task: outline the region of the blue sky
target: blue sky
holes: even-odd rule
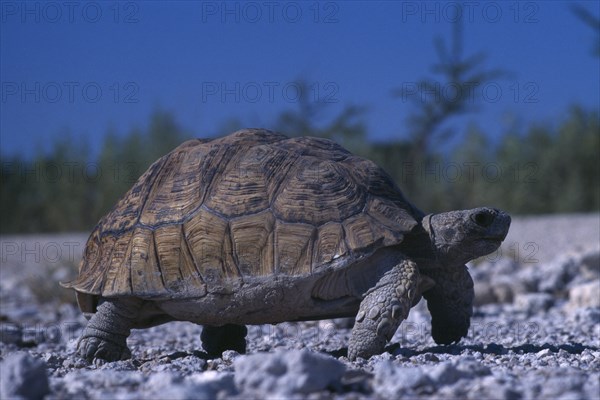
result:
[[[313,98],[330,102],[323,117],[334,115],[348,104],[367,105],[365,119],[371,140],[385,140],[407,137],[406,118],[412,109],[410,103],[392,96],[392,90],[432,75],[428,68],[436,60],[432,42],[435,35],[450,36],[450,22],[456,18],[456,2],[358,2],[194,2],[40,2],[2,1],[0,37],[1,109],[0,114],[1,154],[6,155],[28,155],[49,148],[57,136],[68,129],[77,137],[85,137],[96,151],[109,127],[122,133],[147,124],[151,113],[158,108],[173,112],[182,126],[198,137],[226,134],[222,129],[227,119],[236,118],[247,126],[270,126],[279,112],[296,107],[296,79],[303,78],[308,82]],[[599,60],[592,53],[597,36],[571,13],[568,1],[511,2],[466,2],[463,11],[466,55],[483,50],[488,56],[484,66],[509,70],[513,75],[480,89],[487,96],[478,112],[456,122],[461,130],[474,121],[491,135],[497,135],[516,121],[526,124],[533,121],[553,123],[561,120],[572,103],[598,109],[600,103]],[[599,16],[599,1],[577,3]]]

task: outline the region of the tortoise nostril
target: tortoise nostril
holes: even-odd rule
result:
[[[472,215],[472,220],[477,224],[480,226],[485,227],[489,227],[493,222],[495,218],[495,213],[494,213],[490,210],[482,210]]]

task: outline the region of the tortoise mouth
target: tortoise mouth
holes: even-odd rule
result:
[[[502,242],[504,239],[504,237],[500,236],[495,236],[493,237],[485,237],[480,240],[482,240],[488,242]]]
[[[486,246],[491,246],[496,248],[500,247],[503,241],[504,241],[504,237],[499,235],[500,236],[489,236],[481,238],[480,241],[481,242],[486,244]]]

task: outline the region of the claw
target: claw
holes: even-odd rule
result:
[[[84,337],[79,341],[77,349],[77,354],[89,362],[93,362],[97,359],[101,359],[109,362],[123,360],[130,358],[131,354],[130,350],[125,346],[95,337]]]

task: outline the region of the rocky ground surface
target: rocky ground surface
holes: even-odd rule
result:
[[[85,235],[64,235],[16,237],[1,237],[0,304],[0,398],[97,398],[101,399],[274,398],[344,399],[381,398],[564,399],[600,399],[600,214],[515,218],[509,236],[500,251],[470,265],[476,286],[476,308],[469,335],[456,346],[436,346],[430,336],[430,317],[423,302],[413,309],[383,354],[351,362],[345,357],[352,320],[334,320],[249,327],[248,355],[227,351],[218,359],[210,359],[201,350],[201,327],[190,323],[176,322],[145,330],[135,330],[128,341],[134,358],[121,362],[88,364],[73,356],[77,340],[86,322],[74,304],[72,294],[59,288],[56,282],[68,278],[84,246]]]

